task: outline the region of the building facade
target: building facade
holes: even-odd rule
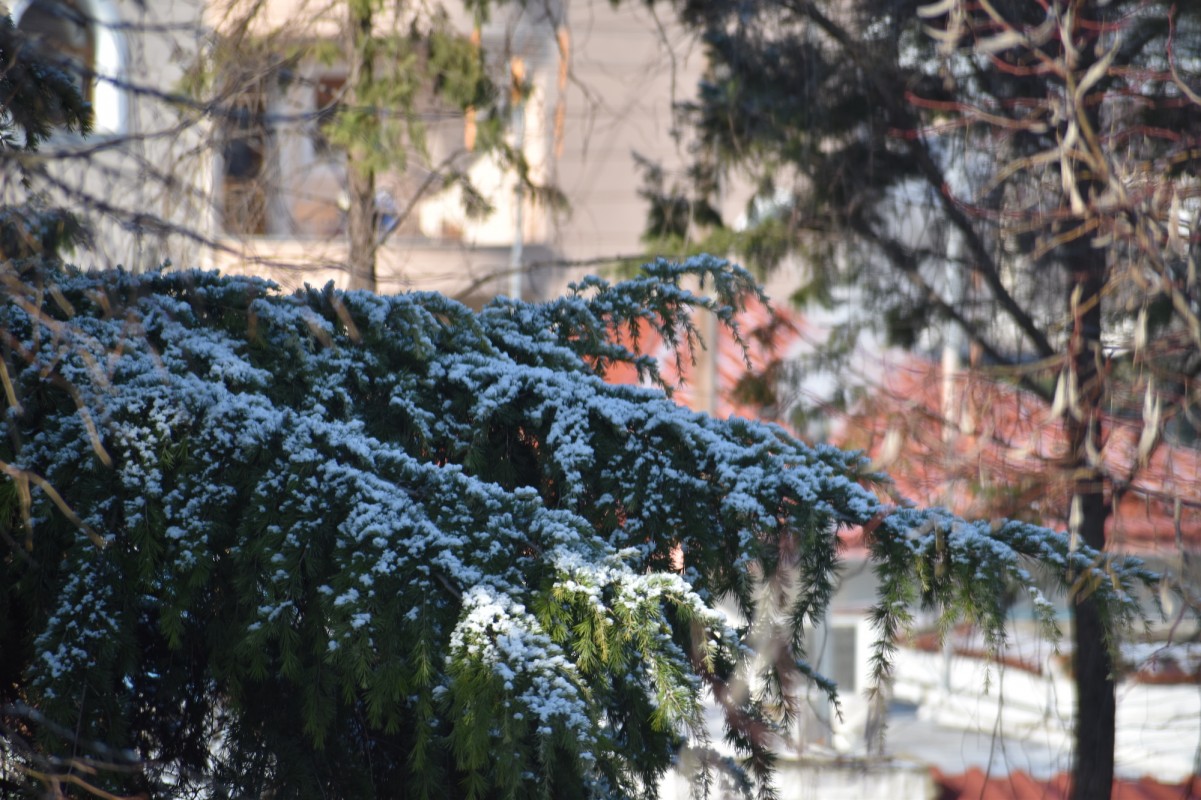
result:
[[[305,0],[273,0],[248,17],[242,5],[224,0],[18,0],[8,8],[17,24],[65,70],[75,73],[94,111],[94,132],[86,137],[58,134],[43,146],[44,175],[35,183],[44,200],[84,212],[95,233],[93,244],[72,257],[82,266],[152,269],[165,262],[264,275],[289,288],[332,281],[346,285],[347,171],[345,153],[329,140],[329,121],[344,101],[348,66],[336,54],[342,23],[338,3],[311,8]],[[451,26],[482,48],[495,85],[502,88],[520,71],[522,98],[504,107],[507,146],[519,155],[531,183],[548,189],[545,195],[519,189],[512,161],[474,150],[475,119],[418,98],[425,147],[379,170],[376,195],[381,242],[377,260],[380,291],[439,290],[477,304],[497,292],[537,297],[562,290],[574,262],[601,269],[608,258],[638,255],[646,208],[638,197],[640,178],[634,155],[672,167],[686,160],[672,133],[672,102],[691,92],[699,76],[700,48],[648,9],[589,0],[499,5],[488,21],[475,21],[459,8],[447,6]],[[380,33],[402,35],[421,23],[414,18],[378,13]],[[465,212],[464,185],[477,192],[492,210],[484,215]],[[14,179],[3,181],[3,202],[19,202],[26,192]],[[317,57],[295,57],[299,36]]]

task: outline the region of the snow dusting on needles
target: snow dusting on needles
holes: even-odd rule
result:
[[[654,382],[655,362],[615,342],[633,325],[650,324],[661,340],[678,345],[696,337],[690,313],[703,306],[730,326],[743,300],[758,293],[746,272],[706,256],[681,265],[658,261],[626,284],[587,279],[563,299],[539,305],[500,300],[477,314],[437,294],[377,296],[312,289],[284,298],[266,283],[202,273],[48,275],[76,312],[69,318],[48,300],[40,319],[9,302],[1,323],[19,345],[7,366],[19,397],[39,400],[3,415],[5,461],[44,478],[107,547],[100,549],[42,490],[31,492],[32,559],[53,565],[29,675],[33,702],[61,721],[109,719],[81,712],[78,686],[110,674],[133,682],[129,695],[148,696],[139,676],[154,674],[163,686],[186,685],[175,652],[209,646],[204,676],[212,715],[245,715],[211,757],[236,759],[260,731],[316,753],[329,740],[404,736],[398,769],[419,771],[434,755],[470,781],[529,794],[563,757],[595,796],[630,796],[664,769],[684,736],[704,737],[699,701],[707,690],[788,661],[756,666],[747,636],[709,604],[730,597],[744,619],[756,619],[756,581],[774,568],[793,570],[802,589],[785,618],[800,622],[821,613],[837,557],[839,528],[867,525],[884,588],[875,614],[885,632],[906,618],[905,603],[919,597],[987,604],[979,580],[1015,579],[1044,604],[1029,571],[1037,561],[1061,576],[1094,570],[1098,595],[1120,614],[1132,614],[1131,585],[1146,575],[1069,548],[1065,537],[1031,525],[965,523],[939,511],[885,508],[865,486],[861,456],[797,441],[780,428],[742,419],[716,420],[680,407],[655,388],[607,384],[603,372],[615,363],[629,363]],[[769,710],[748,699],[729,707],[728,725],[774,724]],[[258,697],[299,697],[293,723],[279,723]],[[700,280],[705,295],[681,288],[685,276]],[[638,753],[625,746],[637,728]],[[107,715],[130,713],[118,702]]]

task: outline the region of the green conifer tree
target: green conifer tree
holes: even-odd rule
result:
[[[784,691],[807,667],[803,634],[831,598],[841,530],[863,526],[878,572],[876,672],[886,674],[893,640],[917,603],[973,616],[992,637],[1004,637],[1005,587],[1023,588],[1050,615],[1037,580],[1088,585],[1110,624],[1136,616],[1135,588],[1155,579],[1136,564],[1110,563],[1064,535],[1019,522],[971,523],[936,510],[888,508],[864,485],[880,481],[856,454],[799,442],[774,425],[700,415],[674,404],[659,387],[609,384],[604,373],[620,362],[655,380],[655,361],[613,342],[644,324],[677,348],[696,338],[691,311],[703,307],[728,324],[755,289],[748,273],[705,256],[680,265],[657,261],[621,285],[590,278],[562,299],[539,305],[500,299],[476,313],[433,293],[394,296],[312,289],[285,298],[264,282],[195,272],[136,275],[45,271],[0,308],[5,343],[0,498],[0,759],[12,783],[168,796],[379,797],[649,797],[684,747],[701,753],[703,787],[714,766],[702,701],[713,696],[750,787],[770,788],[773,732],[788,724],[799,700]],[[766,627],[779,652],[754,654]],[[791,592],[759,592],[764,581],[797,587]],[[708,298],[682,287],[698,279]]]

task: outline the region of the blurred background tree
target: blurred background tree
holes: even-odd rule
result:
[[[792,258],[808,265],[807,284],[797,287],[796,299],[834,301],[851,309],[835,317],[833,341],[847,343],[843,356],[869,331],[876,341],[927,352],[942,350],[949,374],[968,364],[1039,399],[1064,430],[1063,447],[1040,472],[1041,490],[1026,507],[997,509],[1064,523],[1079,540],[1103,549],[1112,508],[1141,489],[1136,477],[1166,437],[1195,447],[1201,343],[1201,295],[1197,275],[1201,110],[1196,89],[1201,42],[1201,11],[1169,2],[1062,0],[1044,3],[895,0],[752,2],[681,2],[673,8],[706,45],[710,68],[695,101],[681,106],[681,129],[695,142],[695,165],[674,183],[652,172],[650,244],[657,252],[733,251],[767,272]],[[1079,594],[1072,603],[1077,696],[1074,795],[1077,799],[1108,797],[1113,775],[1114,663],[1090,599]],[[741,224],[713,222],[724,188],[741,179],[755,188]],[[1136,422],[1133,452],[1122,453],[1107,418]],[[944,406],[942,425],[958,432],[962,419]],[[1146,501],[1181,506],[1192,498],[1147,496]]]

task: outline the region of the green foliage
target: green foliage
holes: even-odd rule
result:
[[[21,262],[29,259],[58,258],[62,253],[87,240],[88,232],[76,216],[62,209],[44,207],[36,203],[30,203],[20,206],[0,206],[0,262],[10,261]]]
[[[0,17],[0,164],[5,169],[19,169],[23,184],[28,188],[30,164],[26,161],[53,132],[55,127],[85,135],[91,128],[91,109],[81,96],[73,77],[50,62],[46,53],[39,52],[6,14]],[[0,206],[0,264],[11,266],[33,259],[56,258],[63,252],[87,240],[88,234],[78,217],[63,209],[50,207],[35,199],[22,205]]]
[[[472,107],[486,107],[496,100],[496,91],[487,74],[483,54],[480,48],[461,36],[443,29],[436,29],[428,40],[429,68],[433,77],[433,92],[455,108],[462,110]]]
[[[720,215],[705,198],[694,199],[686,195],[686,189],[678,184],[667,185],[667,177],[661,166],[635,153],[634,158],[643,175],[643,185],[637,194],[649,204],[647,224],[642,239],[649,244],[671,241],[682,243],[693,238],[695,228],[702,230],[721,222]],[[677,253],[675,247],[667,252]]]
[[[1111,564],[1053,532],[1021,523],[971,524],[939,512],[885,508],[860,482],[874,480],[858,455],[796,441],[779,428],[742,419],[717,420],[680,408],[654,388],[608,384],[600,377],[613,363],[630,363],[653,379],[654,361],[613,343],[616,333],[649,324],[676,347],[696,336],[689,312],[703,306],[727,323],[755,289],[748,274],[709,257],[678,265],[659,261],[617,286],[591,278],[557,301],[536,305],[500,299],[477,314],[437,294],[378,296],[313,288],[285,298],[263,282],[196,272],[145,275],[44,272],[0,309],[13,392],[5,407],[0,458],[11,467],[0,489],[0,706],[26,702],[39,715],[29,726],[40,754],[62,753],[93,742],[137,757],[143,771],[96,776],[108,790],[180,797],[199,789],[219,797],[650,797],[681,747],[708,752],[701,702],[705,689],[721,702],[728,737],[745,757],[747,787],[771,780],[770,734],[790,718],[787,699],[744,691],[753,682],[778,689],[804,673],[804,630],[830,602],[841,529],[865,525],[880,574],[878,674],[887,672],[889,648],[916,600],[971,614],[999,638],[1005,585],[1036,593],[1034,570],[1070,586],[1083,575],[1116,625],[1136,614],[1133,585],[1154,579],[1135,564]],[[759,661],[749,645],[776,628],[783,651]],[[794,592],[760,593],[763,582],[797,586]],[[702,281],[709,298],[682,288],[684,279]]]
[[[0,153],[10,150],[34,150],[50,136],[56,124],[69,131],[86,134],[91,128],[91,109],[81,96],[73,77],[50,61],[45,53],[39,52],[13,23],[11,17],[6,14],[0,17],[0,110]]]

